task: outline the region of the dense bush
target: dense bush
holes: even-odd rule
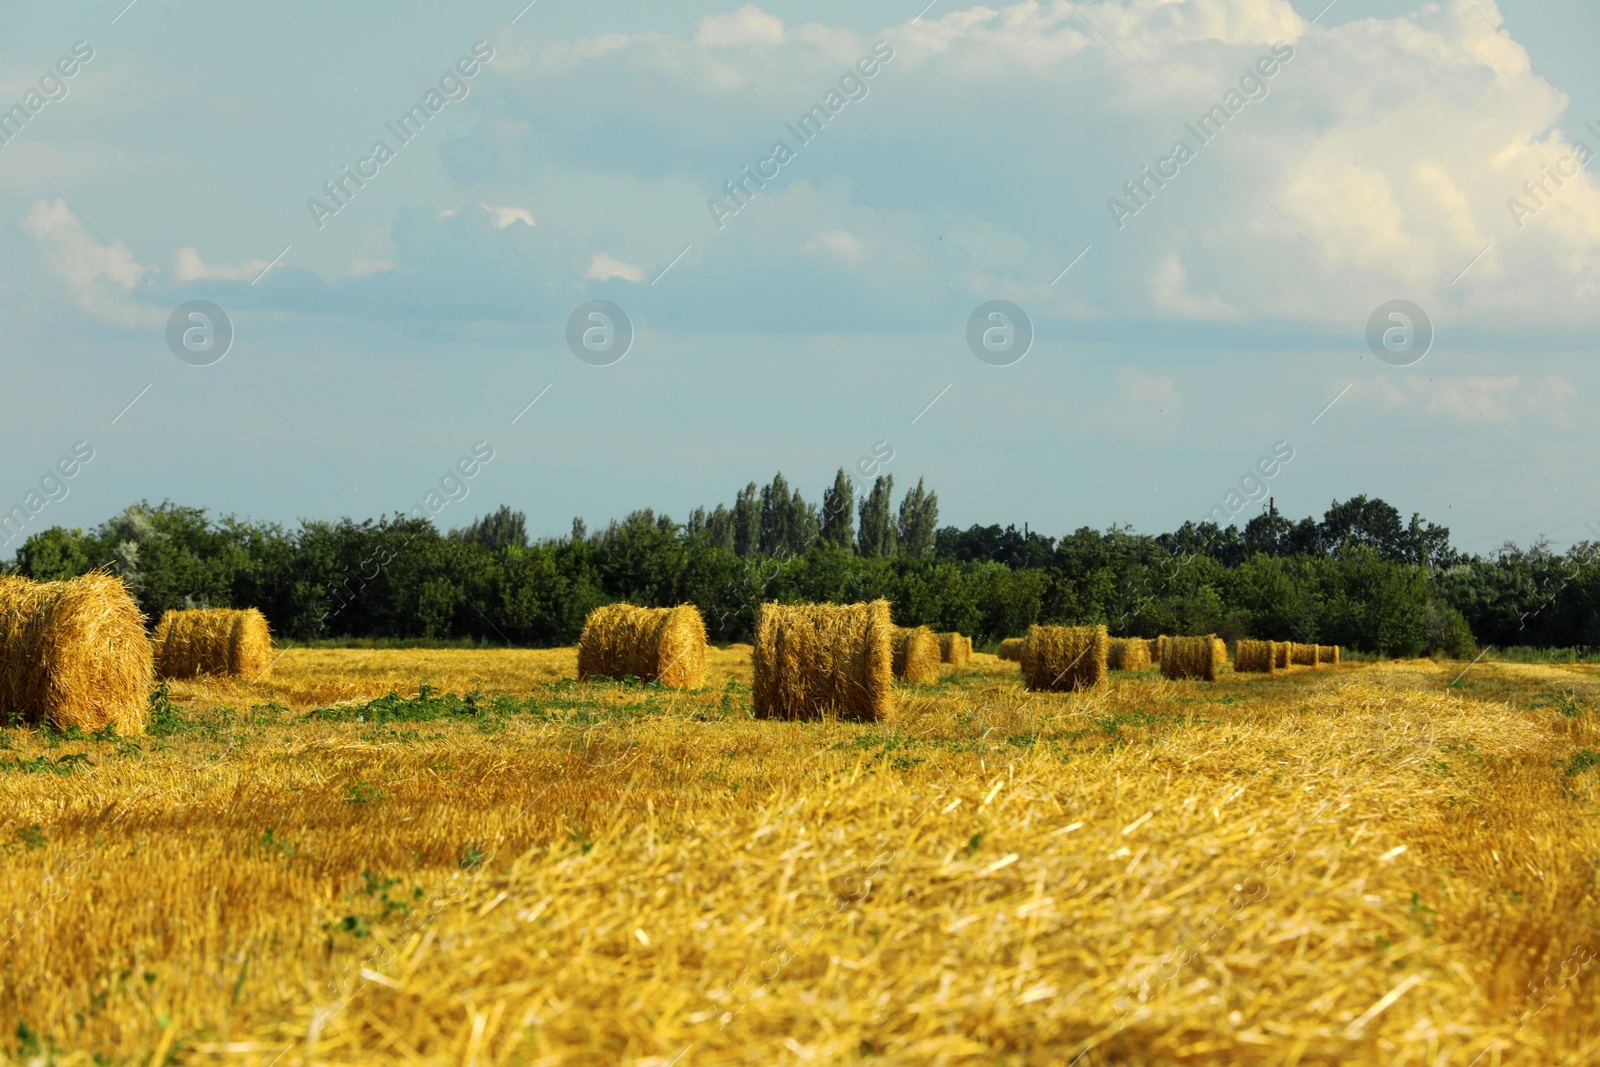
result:
[[[886,478],[861,505],[874,529],[866,555],[851,528],[849,483],[840,472],[824,515],[781,482],[761,492],[747,486],[733,510],[697,511],[687,526],[643,510],[591,536],[575,521],[571,537],[528,543],[523,515],[504,509],[448,534],[417,518],[303,523],[297,530],[233,519],[210,520],[203,510],[170,504],[134,506],[91,531],[52,528],[29,537],[16,555],[21,572],[48,581],[107,564],[122,576],[152,619],[170,607],[258,605],[280,635],[305,640],[336,638],[467,640],[534,646],[572,643],[593,606],[620,599],[648,605],[697,604],[714,641],[748,640],[761,602],[891,600],[897,623],[966,632],[982,643],[1021,633],[1032,623],[1103,624],[1124,635],[1196,632],[1325,643],[1389,655],[1472,654],[1474,643],[1540,647],[1600,645],[1600,570],[1586,544],[1564,555],[1509,546],[1488,558],[1462,556],[1449,548],[1448,531],[1365,498],[1335,504],[1324,519],[1292,523],[1271,512],[1239,529],[1194,523],[1160,536],[1082,528],[1059,539],[999,526],[936,529],[937,497],[916,486],[891,523]]]

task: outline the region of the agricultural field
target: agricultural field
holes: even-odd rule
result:
[[[1026,693],[1015,664],[982,653],[931,685],[899,687],[891,720],[873,724],[753,721],[749,646],[709,650],[705,686],[689,692],[627,682],[577,683],[575,651],[287,650],[260,682],[171,682],[141,738],[6,730],[4,760],[5,991],[0,1026],[15,1061],[72,1063],[881,1064],[1539,1064],[1592,1062],[1600,1052],[1593,864],[1600,842],[1600,746],[1594,714],[1600,681],[1587,666],[1475,665],[1409,660],[1172,683],[1155,672],[1113,673],[1110,683],[1080,694]]]

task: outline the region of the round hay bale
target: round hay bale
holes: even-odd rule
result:
[[[1342,661],[1341,646],[1335,645],[1322,646],[1319,656],[1319,662],[1336,666],[1340,665]]]
[[[967,664],[972,654],[972,640],[957,632],[942,632],[937,635],[941,661],[959,667]]]
[[[13,575],[0,576],[0,716],[36,724],[45,720],[61,731],[71,726],[93,732],[111,724],[122,735],[142,734],[149,695],[154,683],[151,647],[145,633],[143,615],[119,578],[100,570],[73,580],[42,583]]]
[[[1153,638],[1145,639],[1147,647],[1148,659],[1153,664],[1159,664],[1160,658],[1160,638]]]
[[[918,684],[932,684],[939,680],[941,658],[939,637],[927,627],[895,627],[893,639],[892,671],[895,678]]]
[[[243,609],[175,609],[164,612],[152,638],[156,676],[161,679],[185,679],[204,675],[242,677],[254,681],[268,669],[272,662],[271,635],[265,616],[257,608]]]
[[[1273,653],[1273,663],[1275,669],[1287,669],[1290,665],[1290,642],[1271,642]]]
[[[1318,645],[1289,642],[1289,653],[1290,663],[1294,665],[1309,666],[1314,667],[1318,666]]]
[[[1125,671],[1140,671],[1148,669],[1151,663],[1148,650],[1148,642],[1141,638],[1112,638],[1109,643],[1107,660],[1109,669]]]
[[[1057,691],[1093,688],[1106,678],[1109,641],[1105,625],[1078,627],[1048,626],[1036,625],[1030,628],[1023,652],[1023,670],[1026,688],[1035,691]]]
[[[1214,658],[1219,669],[1227,664],[1228,660],[1226,641],[1216,636],[1212,636]]]
[[[1006,638],[1000,642],[997,652],[998,659],[1020,662],[1024,642],[1024,638]]]
[[[764,604],[759,612],[752,655],[754,716],[765,719],[820,719],[829,714],[856,721],[886,720],[893,707],[893,663],[894,629],[887,600],[849,605],[796,605]]]
[[[1218,667],[1214,634],[1202,636],[1165,638],[1161,666],[1163,677],[1173,680],[1197,680],[1215,681]]]
[[[1236,644],[1234,660],[1234,668],[1236,672],[1273,673],[1275,668],[1274,643],[1270,641],[1240,639]]]
[[[629,676],[670,687],[690,689],[700,688],[704,680],[707,643],[703,620],[695,605],[683,605],[673,608],[645,608],[619,602],[597,608],[589,613],[578,644],[578,673],[580,681],[593,677],[620,679]]]

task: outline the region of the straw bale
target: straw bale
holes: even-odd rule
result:
[[[1113,670],[1140,671],[1148,669],[1151,663],[1147,640],[1140,638],[1114,638],[1109,641],[1108,652],[1108,667]]]
[[[1226,665],[1228,660],[1226,642],[1219,637],[1212,636],[1213,650],[1216,663],[1219,668]]]
[[[831,714],[843,719],[866,721],[887,719],[893,707],[893,669],[894,629],[887,600],[849,605],[796,605],[764,604],[759,614],[752,653],[754,715],[762,719],[818,719]]]
[[[1006,638],[1001,641],[997,653],[999,659],[1020,662],[1024,642],[1024,638]]]
[[[1301,665],[1314,667],[1318,666],[1318,645],[1290,642],[1290,663],[1294,665]]]
[[[1341,665],[1341,646],[1335,645],[1319,646],[1319,662],[1336,666]]]
[[[1208,681],[1216,681],[1218,667],[1214,635],[1166,638],[1161,665],[1163,677],[1174,680],[1198,679]]]
[[[1290,642],[1271,642],[1273,650],[1273,663],[1275,669],[1287,669],[1290,665]]]
[[[271,637],[267,621],[258,609],[173,609],[164,613],[152,637],[154,668],[159,679],[185,679],[203,675],[244,677],[254,681],[270,667],[272,660]]]
[[[148,698],[153,684],[152,654],[142,615],[120,579],[102,570],[75,579],[42,583],[14,575],[0,576],[0,718],[94,731],[110,725],[123,735],[142,734]]]
[[[958,632],[943,632],[938,634],[941,661],[959,667],[968,664],[972,654],[972,640]]]
[[[1273,673],[1275,668],[1274,643],[1270,641],[1241,639],[1236,644],[1234,660],[1234,669],[1238,672],[1248,672]]]
[[[1106,680],[1109,640],[1105,626],[1064,627],[1035,625],[1030,628],[1024,648],[1022,662],[1026,688],[1035,691],[1054,691],[1090,688]]]
[[[587,618],[578,646],[578,672],[580,680],[592,677],[622,678],[628,676],[676,688],[697,689],[703,684],[706,659],[706,635],[702,617],[694,605],[683,605],[673,608],[647,608],[621,603],[595,608]]]
[[[1159,664],[1160,658],[1160,637],[1145,639],[1148,652],[1148,657],[1151,663],[1155,664]]]
[[[895,678],[918,684],[931,684],[940,680],[940,638],[929,627],[896,627],[893,636],[892,672]]]

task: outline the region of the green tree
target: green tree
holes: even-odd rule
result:
[[[874,485],[860,505],[857,538],[857,550],[859,555],[869,558],[890,556],[894,554],[895,540],[891,504],[893,475],[880,475],[875,480]]]
[[[825,543],[841,548],[849,548],[854,538],[854,509],[853,484],[844,470],[839,468],[833,486],[824,492],[821,520],[820,539]]]

